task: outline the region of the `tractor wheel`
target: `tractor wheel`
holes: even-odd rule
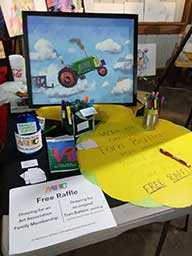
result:
[[[69,88],[75,86],[77,82],[78,78],[78,77],[77,73],[70,68],[64,68],[60,70],[58,74],[58,80],[62,86]]]
[[[97,71],[100,76],[105,76],[107,73],[107,68],[102,66],[100,67],[99,67]]]

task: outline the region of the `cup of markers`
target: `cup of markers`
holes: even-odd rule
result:
[[[81,100],[77,99],[74,101],[69,103],[62,100],[61,104],[62,124],[65,130],[68,135],[73,135],[76,137],[83,134],[84,133],[94,130],[94,124],[95,120],[94,119],[94,115],[97,113],[93,106],[94,102],[93,98],[92,100],[91,98],[90,102],[88,96],[85,96],[84,100]]]
[[[154,130],[156,127],[158,123],[159,119],[159,115],[160,107],[164,100],[164,97],[161,97],[160,99],[159,92],[152,92],[150,93],[146,93],[145,96],[144,101],[145,99],[145,105],[143,121],[143,125],[144,129],[149,130]]]

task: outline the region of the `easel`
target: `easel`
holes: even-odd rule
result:
[[[155,90],[156,91],[158,91],[160,86],[161,86],[165,79],[169,73],[171,69],[174,65],[174,64],[181,52],[182,52],[183,48],[190,37],[192,33],[192,25],[190,25],[190,27],[186,34],[183,37],[179,45],[180,46],[176,46],[174,51],[173,51],[172,55],[167,64],[160,78],[158,78],[157,83]]]
[[[155,91],[158,91],[160,86],[161,86],[166,78],[178,57],[179,55],[182,51],[186,43],[190,37],[192,33],[192,25],[190,25],[190,27],[186,34],[183,37],[181,41],[179,46],[176,46],[174,51],[163,72],[161,76],[157,81],[157,85],[155,89]],[[186,122],[185,127],[189,127],[190,123],[192,119],[192,107]]]
[[[172,55],[164,70],[164,71],[161,76],[157,81],[157,85],[155,89],[155,91],[158,91],[160,87],[163,83],[168,74],[173,66],[179,55],[182,51],[186,43],[190,37],[192,33],[192,25],[190,25],[190,27],[188,31],[183,37],[181,41],[179,46],[176,46],[175,50],[174,50]],[[155,256],[159,256],[160,254],[165,240],[170,226],[171,226],[170,221],[166,221],[163,226],[163,227],[160,238],[155,254]],[[189,219],[189,215],[186,215],[185,224],[183,228],[179,228],[175,227],[176,230],[187,232]],[[191,110],[187,119],[185,126],[186,127],[188,128],[192,119],[192,108],[191,106]]]

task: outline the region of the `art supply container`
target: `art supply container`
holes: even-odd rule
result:
[[[95,112],[87,115],[82,114],[81,110],[74,113],[73,112],[72,118],[73,130],[73,134],[76,138],[77,137],[83,134],[94,130],[95,128]]]
[[[11,54],[13,55],[9,55],[9,60],[12,73],[14,81],[26,82],[24,81],[26,81],[25,66],[25,60],[23,56],[18,54]]]
[[[42,139],[41,130],[38,119],[37,119],[35,115],[31,114],[24,114],[26,115],[21,115],[17,117],[15,131],[15,135],[16,143],[18,151],[19,151],[26,154],[31,154],[36,152],[42,148]]]
[[[92,106],[94,102],[92,99],[91,104],[91,106],[89,106],[88,99],[86,96],[84,101],[82,101],[78,99],[73,102],[69,103],[66,104],[64,100],[62,100],[61,109],[61,114],[62,124],[65,130],[66,134],[71,135],[75,137],[77,137],[83,134],[94,130],[95,126],[95,116],[97,112],[93,106]]]
[[[143,124],[144,129],[148,130],[152,130],[155,129],[158,123],[159,118],[159,114],[158,109],[150,109],[146,108],[144,111]]]

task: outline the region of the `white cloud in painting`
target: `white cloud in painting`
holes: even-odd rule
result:
[[[116,63],[115,62],[113,66],[114,70],[120,70],[122,72],[126,73],[130,71],[132,69],[133,65],[133,57],[131,58],[125,58],[127,57],[118,59]]]
[[[54,59],[58,57],[56,51],[52,45],[49,41],[43,38],[41,38],[35,42],[34,47],[35,51],[34,52],[30,52],[30,59],[33,60],[41,60]]]
[[[123,58],[119,58],[113,66],[114,70],[119,70],[124,73],[126,73],[130,71],[132,69],[133,65],[133,56],[132,54],[128,54],[124,57]]]
[[[124,80],[119,80],[115,86],[113,88],[111,92],[114,95],[119,95],[126,94],[130,95],[132,94],[133,86],[133,81],[130,79],[122,79]]]
[[[113,40],[111,39],[107,39],[103,41],[96,44],[96,49],[99,50],[103,51],[104,52],[108,52],[113,54],[120,53],[122,51],[123,47],[121,44],[119,44]]]
[[[127,45],[129,45],[131,42],[131,40],[126,40],[125,43]]]
[[[55,87],[55,81],[58,81],[57,76],[58,78],[58,72],[59,68],[58,65],[54,64],[50,64],[46,69],[39,71],[38,75],[41,76],[41,75],[45,75],[47,80],[47,85],[50,86],[51,86],[53,83]]]
[[[102,85],[103,89],[105,87],[108,87],[110,85],[108,81],[104,81],[104,83]]]
[[[94,91],[96,87],[95,81],[89,82],[85,79],[83,80],[79,80],[77,84],[73,87],[69,88],[64,87],[61,85],[57,85],[56,87],[52,88],[45,89],[44,93],[49,97],[49,99],[52,103],[57,102],[58,102],[58,99],[60,99],[71,96],[76,95],[83,92]]]
[[[34,85],[33,90],[33,92],[36,93],[44,93],[45,88],[41,87],[35,87]]]
[[[131,54],[127,54],[125,57],[126,61],[127,60],[133,61],[133,55]]]
[[[68,47],[68,52],[71,53],[75,53],[76,51],[76,49],[71,47],[69,49]]]

